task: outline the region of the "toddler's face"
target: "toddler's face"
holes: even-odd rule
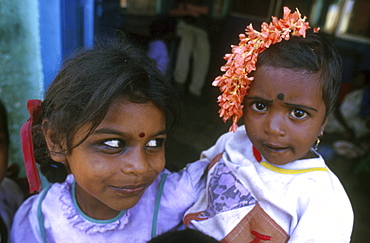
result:
[[[153,182],[164,168],[165,162],[165,152],[166,126],[164,113],[152,103],[138,104],[119,99],[113,103],[103,121],[85,141],[73,150],[71,154],[66,156],[64,162],[76,179],[76,195],[77,201],[83,212],[94,219],[109,219],[115,216],[117,212],[131,208],[138,202],[146,190]],[[79,141],[84,135],[82,127],[76,135],[74,141]]]
[[[325,115],[326,107],[322,95],[322,89],[318,74],[308,74],[303,71],[293,71],[292,69],[263,66],[258,68],[254,75],[255,79],[252,83],[244,104],[245,106],[244,120],[247,133],[249,137],[254,145],[268,162],[278,165],[283,165],[298,159],[311,158],[314,156],[310,149],[325,126],[327,121]]]

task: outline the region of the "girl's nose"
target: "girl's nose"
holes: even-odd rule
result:
[[[138,148],[133,148],[132,150],[127,152],[124,156],[124,159],[123,159],[121,168],[122,172],[126,174],[130,174],[141,175],[149,171],[151,167],[146,154],[142,149]]]
[[[285,136],[286,134],[286,122],[282,116],[275,114],[273,114],[269,116],[264,127],[264,130],[266,134],[273,136]]]

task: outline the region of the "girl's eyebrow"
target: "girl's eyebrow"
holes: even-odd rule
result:
[[[109,128],[103,128],[105,127],[98,129],[94,130],[92,134],[109,134],[121,136],[125,136],[125,133],[117,131],[117,130]]]
[[[117,135],[123,137],[128,135],[128,133],[121,132],[114,129],[108,128],[104,128],[103,126],[103,128],[95,130],[92,134],[108,134]],[[153,137],[162,135],[166,135],[168,130],[164,129],[158,132],[151,136]]]
[[[295,107],[299,107],[312,110],[316,112],[318,112],[318,110],[312,107],[310,107],[303,105],[289,103],[285,103],[286,105]]]
[[[163,130],[162,130],[154,134],[153,137],[164,135],[167,135],[167,130],[165,129]]]

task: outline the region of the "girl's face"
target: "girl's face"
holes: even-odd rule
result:
[[[140,199],[145,191],[153,182],[164,168],[165,162],[165,152],[166,126],[164,113],[151,102],[142,104],[132,103],[123,99],[117,99],[112,105],[102,122],[82,144],[72,150],[71,154],[66,156],[64,161],[58,160],[64,162],[76,179],[76,199],[82,211],[90,217],[97,219],[109,219],[117,215],[118,211],[126,210],[134,206]],[[75,135],[74,141],[77,142],[84,137],[84,126]]]
[[[252,83],[244,104],[245,108],[244,120],[247,133],[252,143],[269,163],[279,165],[283,165],[298,159],[312,158],[314,155],[310,150],[317,138],[323,131],[327,121],[325,115],[326,107],[322,97],[322,89],[318,74],[308,74],[303,71],[295,71],[285,68],[278,68],[266,66],[259,67],[254,75],[255,79]]]

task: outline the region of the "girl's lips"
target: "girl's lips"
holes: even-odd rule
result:
[[[131,195],[136,195],[141,194],[148,188],[150,184],[143,184],[141,185],[127,185],[122,187],[110,186],[112,189],[122,194]]]

